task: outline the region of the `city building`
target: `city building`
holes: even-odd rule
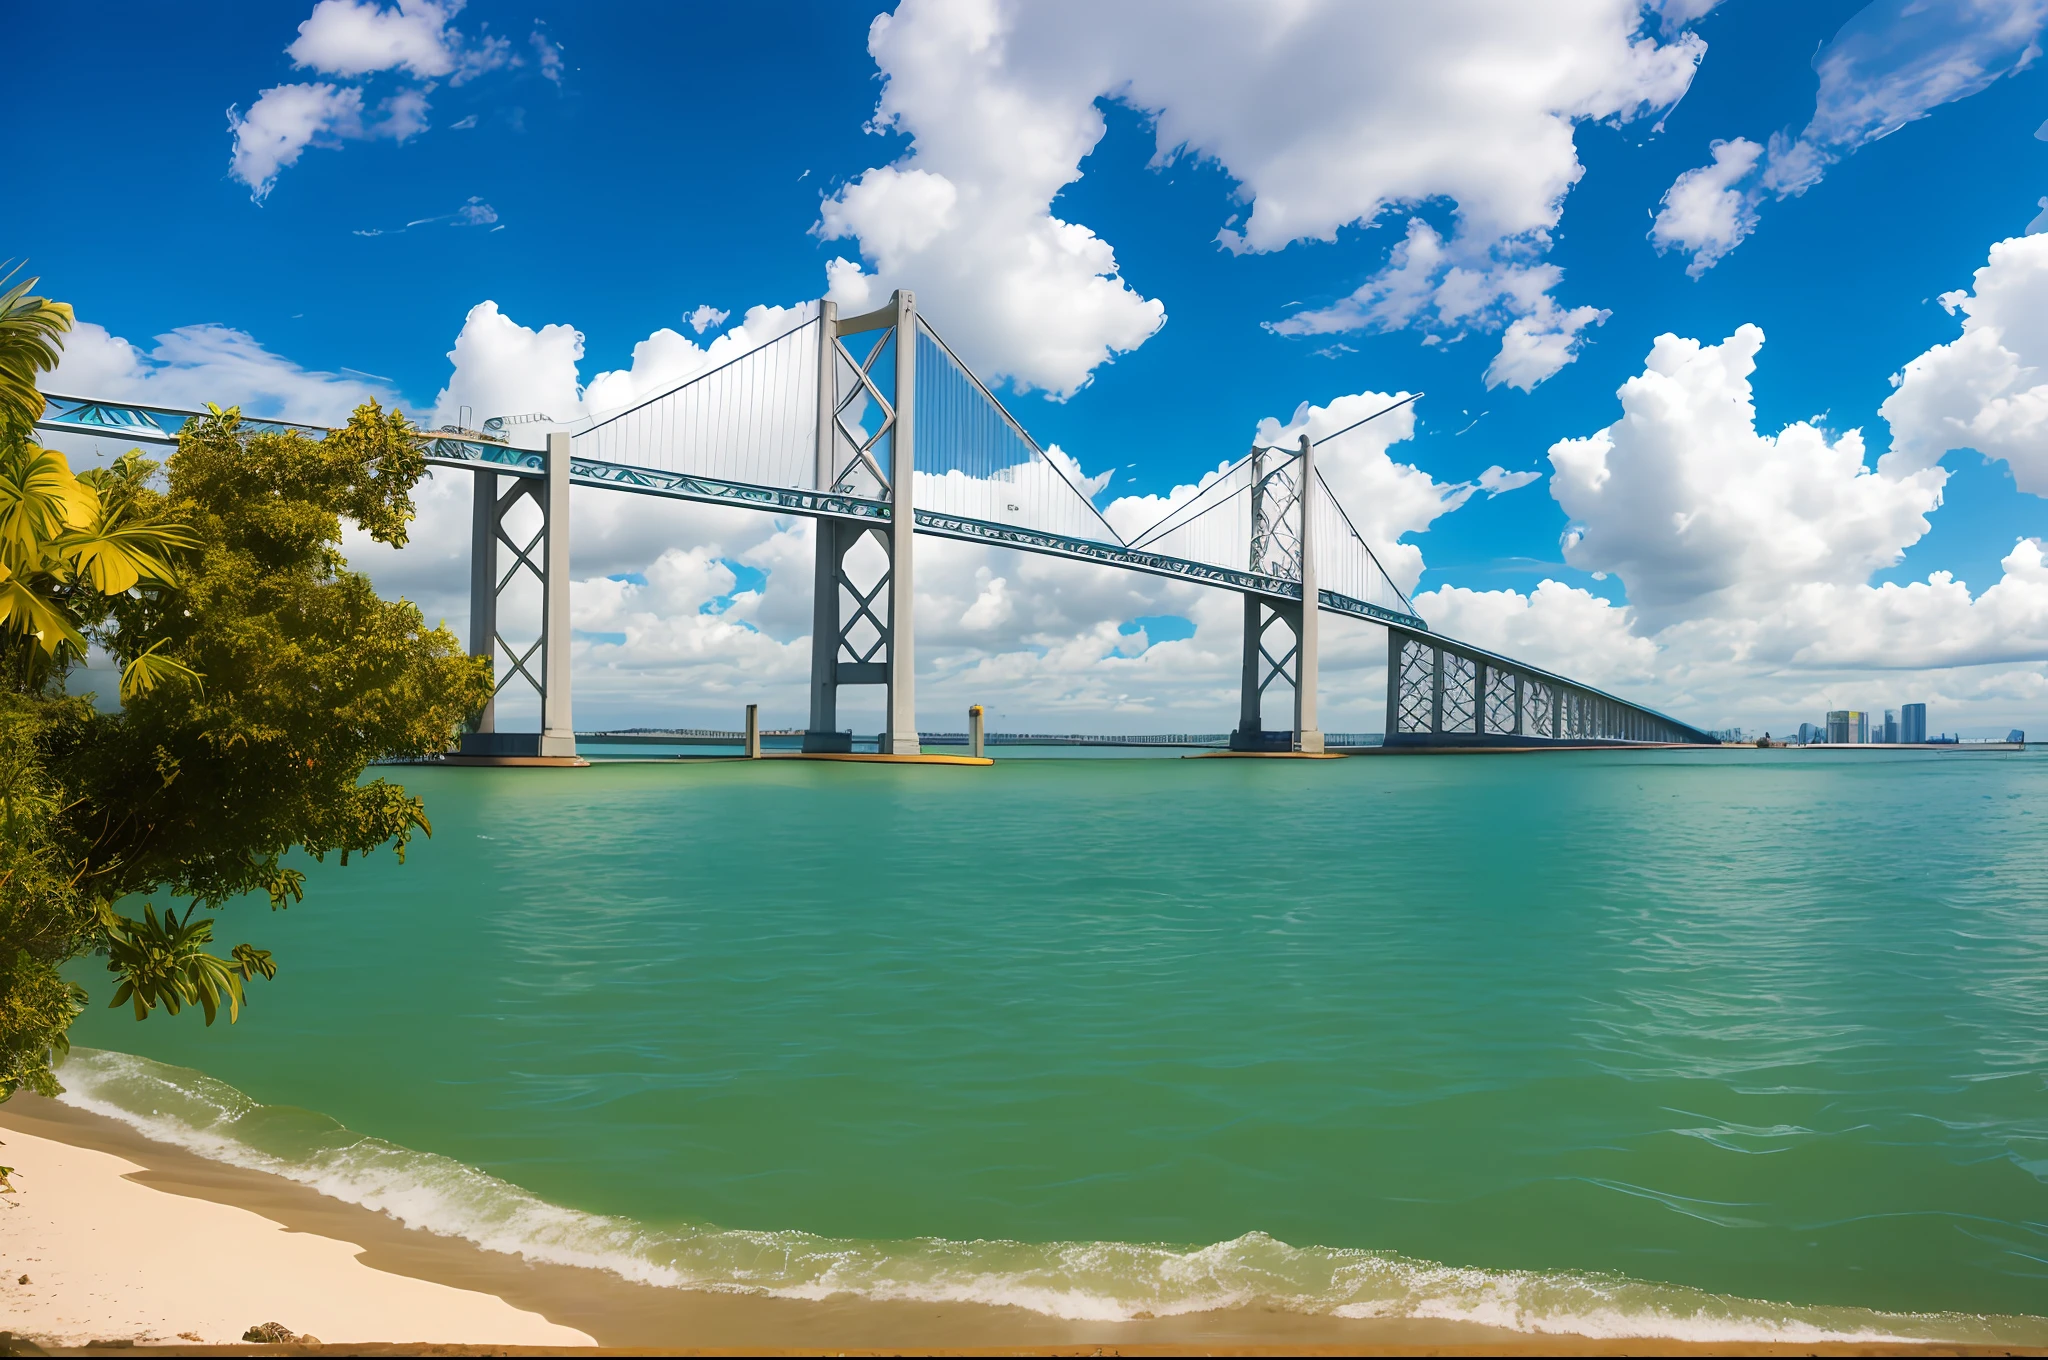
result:
[[[1826,741],[1831,744],[1867,744],[1870,740],[1870,728],[1869,713],[1858,710],[1837,710],[1828,712],[1826,719]]]
[[[1926,707],[1925,703],[1909,703],[1903,705],[1900,711],[1900,732],[1898,740],[1907,743],[1923,743],[1927,740]]]
[[[1896,711],[1888,709],[1884,711],[1881,741],[1888,744],[1898,743],[1900,739],[1900,725]]]
[[[1799,726],[1797,739],[1800,744],[1804,745],[1825,739],[1825,728],[1809,722],[1802,722]]]

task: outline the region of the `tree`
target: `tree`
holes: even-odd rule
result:
[[[66,1029],[87,998],[58,971],[84,954],[103,954],[117,980],[113,1002],[137,1013],[240,1010],[246,980],[276,972],[268,952],[241,943],[224,960],[208,952],[215,920],[198,914],[260,889],[274,910],[302,900],[305,876],[286,862],[293,850],[347,859],[389,844],[401,858],[414,832],[432,834],[421,800],[385,779],[362,779],[370,760],[440,753],[490,693],[489,663],[467,655],[446,627],[429,629],[410,602],[383,600],[339,552],[344,517],[385,543],[403,546],[424,461],[419,436],[403,415],[368,402],[327,438],[245,429],[235,408],[189,422],[163,468],[135,454],[80,476],[29,440],[40,397],[23,423],[8,415],[0,456],[0,560],[20,594],[0,622],[0,1098],[22,1085],[53,1092]],[[10,334],[6,314],[48,316],[55,303],[0,296],[0,385],[54,366],[8,357],[9,343],[53,342],[68,324]],[[122,665],[119,711],[104,712],[62,687],[95,644]],[[182,914],[145,902],[138,918],[115,909],[126,898],[159,894],[189,902]]]

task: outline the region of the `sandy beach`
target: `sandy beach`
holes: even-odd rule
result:
[[[2007,1347],[1841,1343],[1706,1345],[1669,1340],[1540,1336],[1456,1321],[1337,1319],[1254,1308],[1118,1323],[1071,1322],[1013,1308],[842,1300],[807,1301],[660,1288],[633,1283],[604,1271],[529,1262],[421,1231],[282,1178],[218,1163],[149,1139],[116,1120],[27,1094],[0,1105],[0,1136],[18,1191],[0,1212],[0,1330],[50,1349],[128,1342],[175,1350],[238,1343],[250,1325],[272,1321],[330,1344],[554,1352],[573,1347],[706,1353],[772,1352],[1123,1354],[1393,1354],[2023,1354]]]

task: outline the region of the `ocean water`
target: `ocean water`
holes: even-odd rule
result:
[[[436,833],[409,856],[313,866],[306,903],[283,913],[237,903],[219,934],[274,949],[281,967],[233,1027],[105,1010],[105,975],[80,969],[97,1002],[76,1028],[68,1097],[215,1156],[282,1172],[440,1233],[681,1287],[1018,1303],[1062,1316],[1112,1319],[1262,1301],[1311,1312],[1469,1318],[1530,1329],[1715,1337],[1917,1336],[2048,1343],[2048,954],[2048,756],[1737,751],[1328,760],[1008,760],[986,769],[870,767],[788,761],[609,765],[580,771],[394,769],[425,798]]]

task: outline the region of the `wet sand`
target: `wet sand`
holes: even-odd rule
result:
[[[640,1285],[598,1269],[535,1263],[403,1226],[393,1219],[270,1174],[237,1168],[146,1138],[120,1121],[21,1093],[0,1107],[0,1140],[10,1130],[120,1157],[142,1168],[125,1179],[175,1197],[247,1210],[288,1230],[360,1246],[359,1263],[390,1275],[495,1297],[515,1309],[592,1337],[601,1347],[650,1353],[1027,1354],[1495,1354],[1987,1355],[2048,1354],[2048,1350],[1932,1344],[1810,1343],[1703,1344],[1651,1338],[1612,1339],[1535,1335],[1469,1323],[1405,1319],[1354,1321],[1251,1307],[1120,1323],[1066,1321],[1017,1308],[836,1299],[813,1302]],[[444,1332],[430,1345],[349,1345],[351,1353],[559,1354],[563,1341],[524,1346],[479,1336],[473,1345],[450,1345]],[[262,1319],[318,1334],[310,1321],[266,1314]],[[198,1352],[212,1348],[175,1344],[150,1346],[159,1353]],[[112,1314],[102,1341],[133,1334],[112,1330]],[[236,1347],[278,1353],[291,1348]]]

